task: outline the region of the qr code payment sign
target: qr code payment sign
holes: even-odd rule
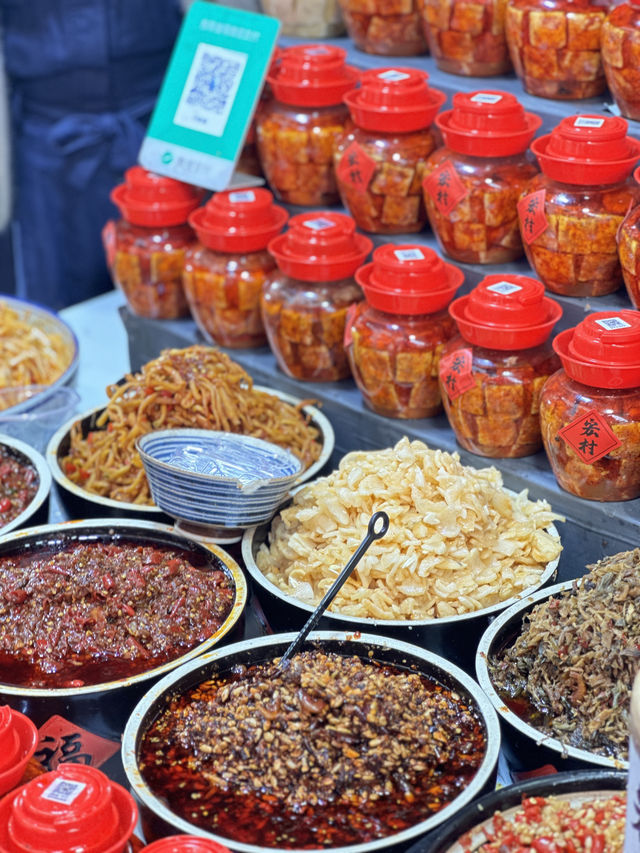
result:
[[[219,137],[223,135],[236,94],[248,59],[247,54],[210,44],[199,43],[174,118],[174,124]]]

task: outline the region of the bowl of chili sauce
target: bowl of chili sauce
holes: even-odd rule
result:
[[[49,469],[43,457],[34,448],[22,441],[0,433],[0,537],[11,531],[29,524],[43,523],[47,518],[49,497],[52,480]]]
[[[475,682],[455,665],[414,645],[369,634],[314,631],[281,672],[277,662],[296,634],[280,634],[238,643],[189,662],[152,687],[133,711],[124,734],[122,756],[129,783],[139,802],[145,837],[152,840],[176,833],[195,833],[245,853],[272,850],[331,849],[346,853],[361,853],[403,845],[436,827],[493,784],[499,747],[499,728],[496,714]]]
[[[242,614],[247,594],[245,578],[235,561],[224,550],[178,533],[167,525],[143,521],[100,519],[39,526],[0,537],[0,612],[3,628],[0,638],[0,701],[24,712],[40,727],[55,715],[99,737],[119,740],[129,713],[151,682],[177,666],[210,649],[232,629]]]

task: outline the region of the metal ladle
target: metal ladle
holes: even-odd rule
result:
[[[285,669],[290,659],[299,649],[308,635],[314,628],[325,611],[342,587],[373,541],[382,538],[389,529],[389,518],[385,511],[378,511],[371,516],[366,534],[359,546],[326,593],[298,634],[283,654],[278,667],[279,672]],[[381,526],[376,529],[378,521],[382,522]]]

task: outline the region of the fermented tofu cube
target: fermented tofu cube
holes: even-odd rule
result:
[[[237,283],[237,295],[238,307],[244,311],[251,310],[260,305],[260,298],[262,287],[265,277],[263,273],[257,273],[248,278],[240,278]]]
[[[579,51],[599,51],[601,47],[601,30],[606,14],[604,10],[600,12],[566,12],[568,37],[567,46],[570,50]]]
[[[330,126],[317,126],[311,129],[309,135],[309,154],[310,158],[314,163],[323,164],[329,164],[333,162],[333,157],[334,143],[336,138],[345,128],[339,125],[332,125]]]
[[[613,458],[623,458],[627,456],[640,456],[640,422],[633,422],[624,424],[613,424],[611,428],[616,436],[622,443],[621,447],[611,451],[609,455]]]
[[[390,353],[370,348],[363,347],[360,351],[359,360],[360,370],[365,384],[369,390],[375,389],[384,383],[393,383],[393,368]]]
[[[378,15],[410,15],[414,10],[414,0],[377,0],[376,7],[376,11]]]
[[[571,79],[581,81],[590,81],[594,80],[603,74],[601,59],[599,51],[573,51],[567,50],[558,52],[558,64],[560,73],[567,79]]]
[[[625,52],[628,59],[627,70],[634,71],[637,73],[640,66],[640,44],[636,37],[632,38],[627,36],[625,43]]]
[[[313,326],[314,318],[313,313],[294,310],[283,306],[280,317],[279,335],[293,342],[307,346],[311,346],[314,342]]]
[[[619,257],[617,251],[610,253],[589,253],[585,255],[576,255],[574,266],[577,281],[585,282],[597,280],[611,283],[611,290],[616,289],[612,286],[617,282],[618,285],[622,284],[622,278]]]
[[[518,187],[511,190],[505,187],[496,192],[486,191],[482,194],[482,198],[484,211],[483,220],[487,226],[496,226],[511,221],[517,216],[517,205],[519,194]]]
[[[519,424],[516,444],[519,446],[528,445],[532,445],[536,446],[541,444],[540,424],[538,415],[526,415]]]
[[[525,45],[522,50],[522,54],[524,74],[544,81],[557,80],[559,72],[556,52],[538,48],[530,45]]]
[[[450,402],[449,419],[454,430],[460,437],[472,440],[475,440],[476,432],[477,429],[476,424],[477,418],[473,415],[465,411],[461,408],[460,403],[469,392]]]
[[[624,60],[623,47],[625,35],[625,31],[606,22],[603,24],[601,32],[601,51],[603,60],[616,69],[624,67]]]
[[[428,379],[418,382],[412,387],[409,398],[409,408],[426,411],[425,415],[430,417],[434,415],[441,409],[442,405],[438,383]]]
[[[640,70],[636,69],[640,68],[640,61],[639,59],[636,68],[627,67],[618,71],[617,78],[617,84],[621,96],[633,104],[637,104],[639,99],[638,94],[640,91]]]
[[[546,248],[552,251],[558,251],[559,242],[558,235],[558,222],[559,214],[550,212],[550,207],[547,203],[545,206],[545,214],[547,222],[547,228],[535,239],[535,245]],[[560,209],[556,207],[553,209]]]
[[[414,178],[414,171],[412,167],[404,166],[393,163],[381,163],[379,167],[375,171],[373,179],[370,184],[371,191],[378,194],[405,197]]]
[[[268,163],[264,163],[265,173],[269,183],[278,190],[282,192],[286,192],[297,189],[298,183],[298,178],[295,166],[284,161],[279,160]]]
[[[483,224],[475,223],[455,222],[453,230],[453,239],[457,248],[461,250],[470,250],[477,251],[486,250],[487,246],[487,239],[486,229]]]
[[[440,42],[443,54],[450,59],[465,60],[473,49],[473,36],[469,33],[449,30],[443,31],[440,35]]]
[[[401,352],[397,353],[395,361],[395,381],[400,384],[407,383],[418,383],[431,375],[431,371],[433,356],[432,351],[428,350],[420,352],[416,351],[408,352]]]
[[[342,195],[345,204],[356,221],[361,227],[370,228],[374,227],[380,217],[384,200],[384,196],[374,196],[370,192],[360,193],[343,188]]]
[[[414,224],[418,221],[418,215],[420,204],[420,198],[417,196],[408,196],[405,198],[400,198],[388,196],[384,199],[381,220],[385,225],[410,226]]]
[[[310,346],[303,345],[298,347],[298,356],[300,364],[307,370],[316,371],[327,370],[333,367],[333,361],[331,353],[328,347],[319,344]]]
[[[142,283],[142,275],[138,256],[127,252],[116,251],[115,255],[114,270],[114,277],[118,284],[123,287],[136,287]]]
[[[547,378],[546,376],[538,376],[533,379],[531,390],[531,414],[538,416],[540,405],[540,398],[543,386]]]
[[[462,198],[450,212],[446,218],[452,222],[459,222],[478,221],[481,219],[481,215],[474,218],[472,208],[472,202],[471,198],[468,194],[466,197]],[[477,208],[481,203],[481,199],[476,206]]]
[[[423,0],[423,9],[422,13],[430,27],[442,30],[447,30],[450,26],[450,19],[453,6],[452,0]]]
[[[528,248],[525,244],[525,250],[530,262],[539,278],[545,283],[561,283],[567,285],[574,281],[573,260],[573,255],[550,250],[540,247],[534,242]]]
[[[346,309],[336,311],[320,315],[320,321],[322,329],[322,339],[323,343],[330,347],[337,345],[341,345],[343,340],[346,316]]]
[[[386,383],[379,387],[374,391],[368,391],[371,406],[386,411],[398,411],[400,408],[400,404],[395,387],[390,383]]]
[[[291,342],[280,334],[276,335],[277,347],[273,348],[278,361],[286,365],[297,364],[299,360],[298,357],[298,345]]]
[[[629,237],[625,232],[621,232],[620,240],[618,245],[619,257],[623,268],[635,276],[640,275],[640,242]]]
[[[465,2],[455,2],[451,19],[451,26],[453,30],[464,32],[474,35],[478,35],[483,31],[485,6],[481,3]]]
[[[567,33],[566,16],[564,12],[556,11],[529,11],[528,27],[529,42],[531,46],[545,49],[554,48],[558,49],[567,46]]]
[[[372,15],[377,11],[378,5],[377,0],[342,0],[341,4],[344,11],[357,14],[368,15]]]
[[[525,43],[525,33],[526,21],[524,11],[516,8],[510,3],[508,3],[505,12],[505,32],[508,44],[510,45],[510,52],[512,56],[512,62],[516,51],[512,48],[521,48]]]
[[[519,226],[519,221],[516,216],[514,219],[498,227],[492,228],[487,228],[487,242],[489,246],[501,246],[507,248],[522,251],[522,243]]]
[[[601,199],[602,207],[607,213],[618,214],[620,224],[629,210],[634,207],[640,202],[640,198],[634,188],[630,192],[628,186],[622,190],[618,189],[611,192],[603,193]]]
[[[279,156],[288,163],[294,164],[307,164],[310,160],[310,150],[309,135],[306,130],[291,128],[281,128],[277,134],[277,143]]]
[[[181,278],[182,269],[184,264],[184,250],[169,252],[152,252],[150,262],[150,273],[152,281],[170,281]]]
[[[524,392],[524,387],[520,384],[516,385],[502,384],[491,384],[491,380],[488,380],[483,387],[485,398],[486,410],[490,418],[495,414],[517,417],[521,415],[523,410]]]
[[[509,417],[503,416],[490,416],[486,418],[478,418],[476,422],[478,443],[486,447],[509,447],[515,445],[517,440],[517,422]]]
[[[413,177],[408,190],[408,194],[422,196],[422,183],[424,176],[424,161],[420,161],[415,164]],[[424,156],[426,157],[430,153],[430,151]]]
[[[480,379],[476,379],[476,386],[469,389],[454,401],[460,410],[469,414],[484,416],[486,415],[485,401],[481,384]]]
[[[343,15],[348,32],[354,42],[358,46],[364,44],[366,40],[367,32],[371,18],[369,14],[364,14],[354,13],[343,9]]]
[[[609,253],[617,251],[616,244],[616,234],[620,221],[619,217],[604,214],[591,216],[578,213],[576,215],[558,216],[558,244],[563,251],[572,252],[578,254],[586,254],[590,252],[596,252]]]
[[[506,12],[508,4],[508,0],[498,0],[488,7],[489,17],[491,22],[489,30],[493,35],[504,36]]]

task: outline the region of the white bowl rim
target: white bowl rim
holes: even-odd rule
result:
[[[322,849],[329,853],[364,853],[392,847],[417,837],[440,825],[477,797],[490,778],[497,763],[500,747],[500,731],[497,713],[471,676],[446,659],[418,646],[403,641],[366,633],[339,631],[312,631],[304,641],[356,641],[366,645],[389,649],[417,658],[441,673],[432,677],[442,680],[443,674],[459,683],[472,699],[483,721],[487,735],[487,748],[480,767],[469,783],[452,802],[425,820],[397,833],[372,841],[338,847],[313,848],[317,853]],[[140,730],[144,716],[157,699],[185,675],[219,658],[237,653],[249,648],[253,649],[276,644],[288,644],[298,636],[298,631],[281,634],[272,634],[217,648],[175,669],[147,691],[131,713],[122,738],[122,758],[129,784],[138,798],[157,815],[184,833],[212,839],[243,853],[309,853],[309,849],[265,848],[219,836],[199,828],[178,817],[153,794],[144,781],[138,767],[136,755],[136,732]]]
[[[446,617],[433,617],[415,620],[403,619],[383,619],[375,617],[357,617],[327,609],[322,616],[342,623],[347,623],[370,628],[377,626],[384,627],[418,628],[428,626],[446,626],[466,622],[473,619],[492,615],[527,597],[552,578],[557,569],[561,554],[553,560],[547,563],[538,582],[503,601],[478,610]],[[265,577],[257,565],[253,555],[253,541],[257,528],[263,526],[266,522],[251,527],[244,532],[241,547],[242,556],[245,567],[255,581],[267,591],[286,603],[312,614],[317,604],[309,604],[286,593]],[[560,537],[554,524],[550,523],[544,529],[551,535],[560,541]],[[302,484],[292,491],[291,498],[306,484]],[[518,494],[511,490],[503,487],[505,491],[512,495]],[[281,509],[286,507],[283,502]],[[272,518],[269,524],[274,524]]]
[[[39,482],[38,488],[32,500],[24,510],[7,524],[0,527],[0,538],[19,527],[37,512],[45,501],[50,492],[52,484],[52,476],[45,459],[35,448],[20,440],[0,432],[0,446],[5,446],[14,449],[27,458],[37,471]]]
[[[627,769],[630,762],[605,756],[565,744],[522,720],[517,714],[506,706],[495,689],[490,677],[487,662],[492,645],[498,634],[511,619],[530,610],[532,606],[559,593],[572,589],[573,585],[588,578],[588,573],[579,578],[566,581],[536,591],[511,606],[496,617],[484,632],[479,642],[476,654],[476,673],[478,682],[502,719],[525,735],[537,745],[546,747],[557,753],[563,758],[571,758],[612,769]]]

